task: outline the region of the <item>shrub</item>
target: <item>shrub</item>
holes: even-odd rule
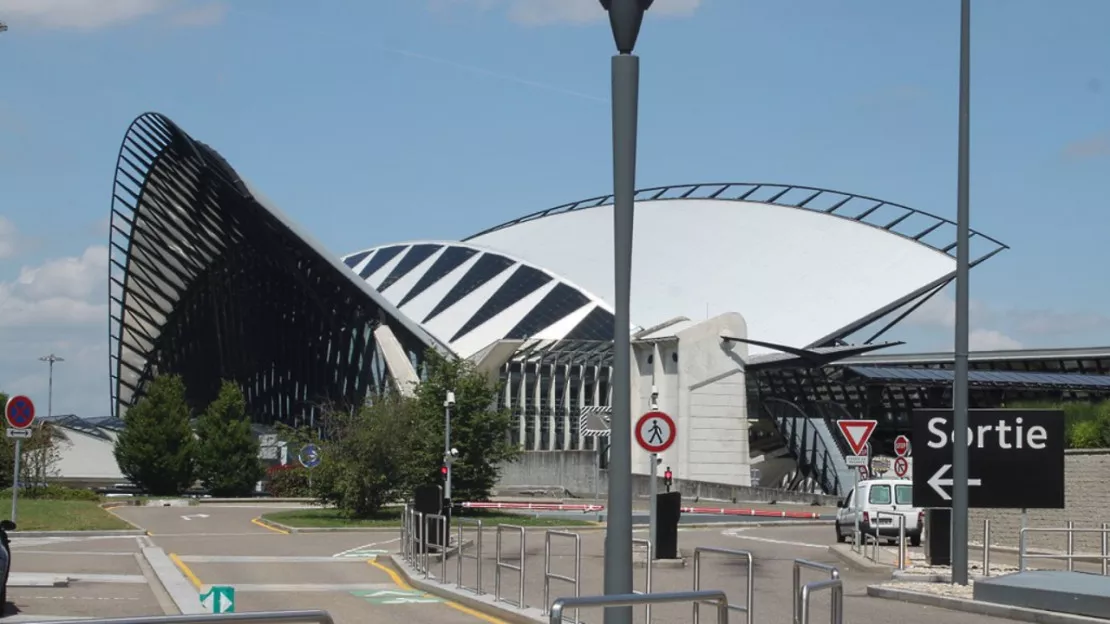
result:
[[[156,496],[178,495],[193,484],[195,471],[195,444],[183,381],[178,375],[157,377],[151,382],[144,397],[127,411],[124,420],[125,426],[116,441],[114,455],[123,474],[144,492]]]

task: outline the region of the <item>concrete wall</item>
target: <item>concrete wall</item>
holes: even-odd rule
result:
[[[517,461],[502,465],[498,491],[530,489],[541,491],[563,487],[576,497],[591,498],[598,492],[603,496],[607,495],[608,477],[606,470],[597,471],[595,467],[596,455],[595,451],[529,451],[523,453]],[[808,503],[817,502],[824,505],[835,505],[836,497],[785,491],[762,487],[738,486],[675,478],[674,490],[683,493],[683,498],[690,501],[697,500],[769,502],[770,501]],[[633,496],[648,496],[651,479],[645,475],[633,474]],[[663,491],[661,477],[658,491]]]
[[[1101,522],[1110,522],[1110,450],[1068,450],[1065,456],[1065,510],[1028,510],[1028,527],[1063,528],[1069,520],[1075,522],[1076,528],[1097,528]],[[983,535],[983,520],[989,518],[991,522],[991,545],[1018,548],[1021,511],[1005,509],[971,509],[970,515],[969,539],[981,543]],[[1066,537],[1062,534],[1035,533],[1027,535],[1029,548],[1066,551]],[[1096,534],[1075,534],[1075,547],[1077,551],[1100,553],[1100,536]]]

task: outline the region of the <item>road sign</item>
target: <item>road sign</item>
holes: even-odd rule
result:
[[[315,444],[306,444],[300,451],[298,455],[298,459],[302,466],[310,469],[318,466],[321,462],[321,457],[318,448]]]
[[[855,455],[863,455],[868,442],[877,424],[877,420],[838,420],[837,424],[844,438]]]
[[[34,405],[30,398],[22,395],[16,395],[9,398],[5,407],[5,416],[11,428],[20,429],[27,429],[32,425],[35,418],[35,410]]]
[[[968,508],[1064,508],[1064,413],[1056,410],[972,409],[968,417]],[[915,507],[932,508],[951,507],[953,418],[952,410],[916,410],[913,415],[912,438],[914,450],[913,500]]]
[[[900,435],[896,437],[894,444],[894,451],[899,458],[908,456],[910,453],[910,441],[908,437],[904,435]]]
[[[669,415],[660,411],[652,411],[644,414],[638,421],[635,428],[635,433],[637,441],[642,448],[650,453],[661,453],[669,448],[673,444],[676,434],[675,423]]]
[[[33,431],[29,429],[18,429],[9,427],[7,430],[7,438],[15,438],[24,439],[31,438],[33,434]]]
[[[200,601],[207,611],[215,614],[224,613],[233,613],[235,610],[235,591],[233,586],[211,586],[208,592],[200,595]]]
[[[887,457],[880,456],[871,458],[871,471],[881,476],[891,469],[891,460]]]
[[[845,458],[847,466],[854,467],[866,467],[868,464],[868,457],[864,455],[850,455]]]
[[[904,477],[908,473],[909,465],[907,459],[904,457],[898,457],[894,463],[894,471],[896,475],[900,478]]]
[[[857,467],[858,474],[860,480],[866,480],[870,477],[870,473],[866,464]]]

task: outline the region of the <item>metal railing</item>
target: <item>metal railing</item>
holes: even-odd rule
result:
[[[549,624],[561,624],[563,620],[563,611],[568,607],[612,607],[645,605],[649,607],[654,604],[668,604],[690,602],[706,602],[715,604],[717,608],[717,624],[728,624],[729,614],[727,598],[722,590],[705,590],[684,592],[592,596],[569,598],[559,598],[553,602],[550,609]]]
[[[802,559],[795,559],[793,566],[793,624],[808,624],[809,599],[813,592],[825,589],[830,589],[832,594],[830,602],[831,624],[842,624],[843,614],[843,592],[838,568],[825,564]],[[830,579],[809,583],[803,587],[801,583],[801,572],[802,568],[828,573]]]
[[[447,516],[443,514],[425,514],[425,521],[433,526],[440,539],[438,547],[441,560],[441,573],[440,580],[446,584],[447,578],[447,565],[449,545],[449,525]],[[430,548],[428,548],[428,542],[425,535],[424,542],[424,579],[429,578],[430,560]],[[427,533],[431,529],[427,529],[423,532]]]
[[[456,588],[471,590],[477,595],[483,594],[482,587],[482,567],[481,563],[483,526],[481,520],[454,517],[457,528],[457,553]],[[464,560],[472,558],[475,562],[476,575],[475,586],[471,588],[464,585],[463,580]],[[464,546],[464,529],[467,525],[475,527],[476,534],[475,539],[475,551],[473,555],[466,554]]]
[[[1108,565],[1110,561],[1110,524],[1102,523],[1099,528],[1075,528],[1073,521],[1067,521],[1067,528],[1060,528],[1024,527],[1019,530],[1019,559],[1018,563],[1019,571],[1024,571],[1026,559],[1065,559],[1067,563],[1067,571],[1074,571],[1075,559],[1099,559],[1101,563],[1101,575],[1108,575]],[[1066,554],[1046,553],[1027,553],[1027,533],[1066,533],[1067,547]],[[1076,533],[1100,533],[1101,551],[1099,556],[1087,554],[1075,554],[1074,537]]]
[[[644,595],[651,594],[653,585],[652,576],[654,556],[653,545],[649,539],[633,538],[632,545],[641,544],[646,547],[645,576],[645,588],[643,592],[639,592],[633,589],[633,595]],[[652,610],[650,602],[645,604],[645,613],[646,621],[650,624]]]
[[[580,597],[581,559],[581,536],[575,533],[553,530],[546,530],[545,535],[545,555],[543,589],[543,614],[547,613],[546,609],[550,598],[550,580],[556,580],[571,583],[574,587],[574,597]],[[574,544],[574,576],[570,577],[553,573],[551,564],[552,554],[551,542],[553,537],[562,537],[572,539]],[[574,623],[579,622],[579,610],[575,609]]]
[[[334,624],[333,617],[325,610],[300,610],[296,611],[250,612],[214,614],[182,614],[90,619],[83,619],[81,623],[98,624],[211,624],[227,622],[277,623]],[[45,624],[50,621],[45,619],[41,621]]]
[[[880,546],[880,541],[878,537],[861,531],[856,533],[857,539],[857,544],[860,540],[858,539],[862,537],[862,543],[857,551],[865,557],[878,563],[879,550]],[[866,549],[869,544],[871,545],[872,549],[870,557],[867,554]]]
[[[876,520],[880,520],[884,517],[892,517],[897,519],[898,527],[898,556],[897,566],[899,570],[904,570],[906,566],[906,559],[907,555],[906,544],[906,518],[904,513],[880,511],[876,513]],[[876,537],[876,544],[873,550],[874,555],[872,559],[877,563],[881,563],[878,559],[880,549],[878,545],[878,540]]]
[[[728,609],[745,613],[745,620],[747,624],[753,624],[754,620],[753,611],[754,587],[754,578],[753,557],[750,551],[737,550],[706,547],[695,547],[693,562],[693,591],[700,591],[700,562],[702,553],[710,553],[742,557],[746,564],[746,601],[744,605],[727,604]],[[693,624],[699,624],[699,602],[693,602]]]
[[[982,571],[984,576],[990,576],[990,559],[991,537],[991,529],[990,518],[983,520],[983,537],[982,560]]]
[[[810,599],[815,592],[828,589],[830,593],[830,624],[843,624],[843,582],[839,577],[826,580],[809,582],[802,587],[797,601],[800,605],[801,617],[799,624],[809,624],[810,618]]]
[[[522,609],[526,608],[524,600],[525,582],[525,555],[526,531],[524,526],[502,524],[497,526],[496,531],[495,587],[494,597],[496,601],[510,602],[501,598],[501,578],[503,568],[518,572],[519,587],[518,592],[518,602],[514,605]],[[502,533],[507,530],[511,530],[518,533],[520,541],[519,550],[519,566],[502,562]]]

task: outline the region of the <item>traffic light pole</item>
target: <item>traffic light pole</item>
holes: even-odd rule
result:
[[[657,534],[657,468],[659,455],[653,452],[650,456],[651,469],[650,467],[649,506],[649,538],[651,546],[648,552],[654,560],[658,551],[656,542]]]

